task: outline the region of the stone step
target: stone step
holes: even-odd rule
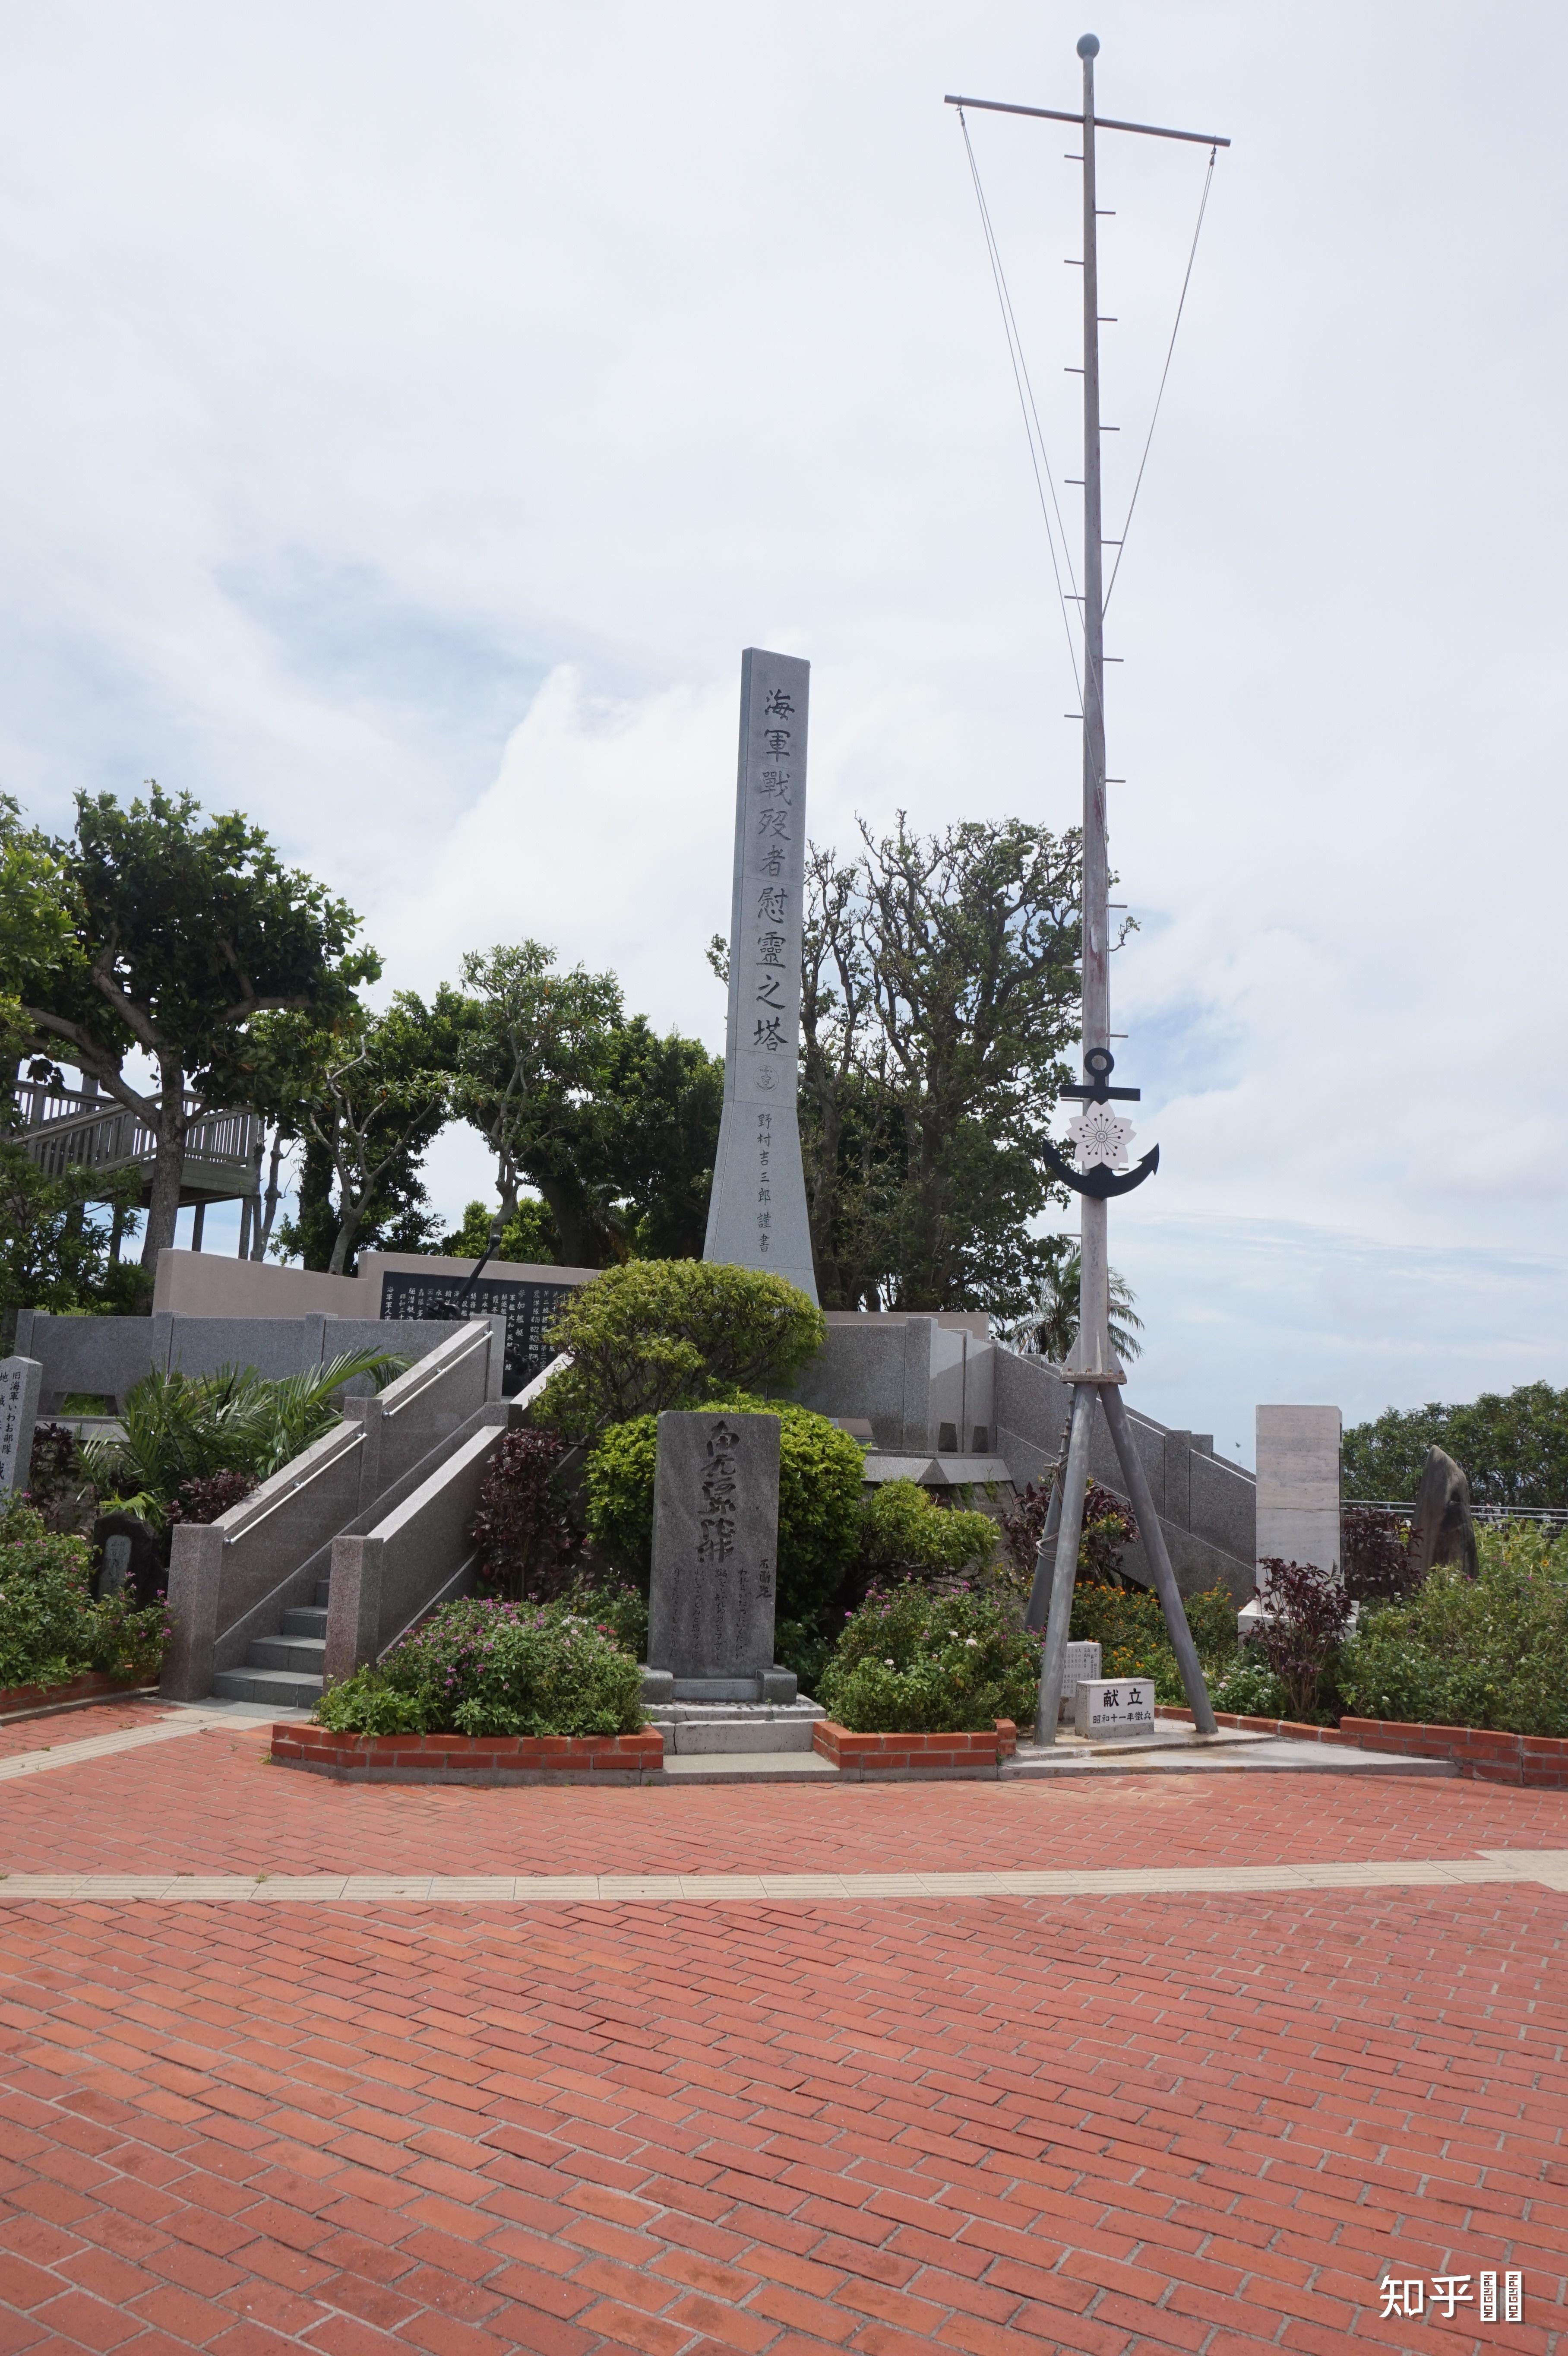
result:
[[[249,1645],[245,1665],[249,1669],[278,1670],[315,1676],[319,1683],[324,1670],[325,1637],[288,1633],[275,1636],[253,1638]]]
[[[325,1642],[328,1612],[324,1605],[289,1607],[283,1613],[283,1632],[285,1635],[318,1638]]]
[[[323,1677],[282,1669],[247,1666],[218,1672],[214,1679],[214,1697],[220,1699],[261,1703],[278,1708],[312,1707],[321,1697]]]
[[[315,1606],[324,1610],[328,1606],[330,1592],[330,1580],[323,1580],[315,1582]]]
[[[732,1704],[655,1703],[648,1707],[647,1717],[664,1733],[667,1756],[730,1756],[747,1754],[812,1754],[813,1725],[826,1714],[815,1700],[805,1699],[788,1704],[738,1703]]]

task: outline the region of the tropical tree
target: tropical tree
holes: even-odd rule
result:
[[[244,1028],[264,1009],[296,1008],[328,1023],[352,1006],[354,987],[379,971],[374,953],[355,944],[357,918],[307,874],[284,867],[265,834],[236,812],[204,821],[191,795],[166,796],[155,782],[125,809],[109,794],[78,796],[74,838],[48,847],[43,940],[19,943],[17,983],[35,1051],[74,1066],[146,1124],[156,1141],[142,1261],[150,1269],[174,1240],[189,1119],[233,1097]],[[155,1091],[133,1083],[123,1067],[133,1053],[145,1056],[158,1075]],[[34,837],[20,843],[13,828],[9,859],[45,860]],[[69,937],[59,931],[60,911],[69,916]]]
[[[1082,1254],[1074,1249],[1051,1264],[1041,1280],[1035,1300],[1021,1313],[1001,1323],[999,1330],[1003,1340],[1022,1355],[1039,1355],[1058,1365],[1065,1362],[1078,1335]],[[1111,1344],[1120,1360],[1134,1361],[1142,1354],[1137,1337],[1144,1326],[1134,1307],[1135,1296],[1125,1279],[1113,1269],[1109,1273]]]
[[[121,1415],[123,1438],[89,1441],[82,1450],[83,1465],[106,1502],[130,1508],[161,1526],[184,1487],[228,1472],[255,1483],[280,1470],[340,1420],[340,1396],[347,1383],[368,1376],[379,1390],[411,1363],[403,1354],[374,1348],[339,1355],[288,1377],[264,1378],[252,1367],[226,1367],[207,1377],[155,1370],[131,1388]]]

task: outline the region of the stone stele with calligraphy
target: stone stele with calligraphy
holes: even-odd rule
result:
[[[773,1667],[781,1423],[776,1414],[666,1411],[658,1417],[648,1649],[648,1666],[683,1680],[760,1680]]]
[[[751,648],[743,652],[724,1098],[704,1255],[707,1261],[772,1270],[817,1300],[797,1126],[809,664],[805,660]]]
[[[39,1401],[43,1368],[41,1362],[19,1355],[0,1360],[0,1494],[27,1487],[30,1472],[31,1450]]]

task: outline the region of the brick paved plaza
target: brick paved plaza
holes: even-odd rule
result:
[[[1568,1890],[1517,1881],[1148,1894],[504,1904],[22,1902],[0,1906],[0,2348],[458,2356],[635,2350],[643,2356],[915,2356],[929,2344],[970,2355],[1378,2347],[1552,2350],[1563,2333],[1568,2243]],[[10,1874],[891,1874],[966,1870],[1456,1865],[1509,1851],[1568,1853],[1568,1796],[1452,1782],[1271,1775],[1116,1776],[1087,1789],[1044,1784],[497,1792],[336,1786],[269,1765],[265,1726],[242,1723],[57,1764],[75,1742],[159,1723],[155,1710],[120,1705],[0,1729],[0,1865]],[[1477,2320],[1480,2272],[1523,2271],[1523,2323]],[[1428,2284],[1421,2319],[1381,2318],[1384,2274]],[[1432,2278],[1469,2277],[1450,2323],[1430,2294]]]

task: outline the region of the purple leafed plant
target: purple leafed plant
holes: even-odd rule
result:
[[[1263,1590],[1266,1604],[1256,1639],[1269,1666],[1288,1690],[1293,1719],[1306,1722],[1315,1710],[1323,1677],[1350,1622],[1353,1601],[1338,1578],[1314,1565],[1268,1558],[1259,1567],[1267,1576]]]

